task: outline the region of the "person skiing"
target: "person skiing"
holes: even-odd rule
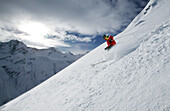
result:
[[[109,45],[105,48],[106,49],[104,50],[109,49],[116,44],[116,42],[113,37],[114,36],[106,36],[104,33],[103,38],[107,41],[107,45]]]

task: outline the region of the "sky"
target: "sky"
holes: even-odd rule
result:
[[[115,36],[116,35],[125,29],[128,25],[137,15],[145,6],[148,2],[148,0],[0,0],[0,41],[4,42],[15,39],[19,40],[25,43],[27,46],[41,49],[43,48],[54,47],[65,52],[69,51],[75,54],[82,54],[90,51],[104,42],[105,42],[102,37],[103,34],[107,34]]]

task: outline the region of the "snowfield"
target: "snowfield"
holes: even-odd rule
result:
[[[170,111],[170,40],[170,0],[151,0],[143,10],[132,22],[127,28],[126,30],[115,37],[118,44],[113,47],[110,51],[105,51],[106,43],[103,44],[98,47],[77,61],[38,86],[5,105],[0,108],[1,111]]]

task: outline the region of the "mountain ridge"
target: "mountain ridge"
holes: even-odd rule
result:
[[[5,89],[0,91],[0,103],[1,105],[18,96],[32,88],[55,74],[75,61],[83,55],[74,55],[70,52],[68,53],[64,53],[54,48],[44,49],[38,49],[27,47],[24,43],[17,40],[12,40],[8,42],[0,42],[0,78],[1,76],[0,83],[0,89]]]

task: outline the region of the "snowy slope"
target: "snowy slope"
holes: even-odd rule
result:
[[[109,51],[103,50],[106,45],[105,43],[95,49],[57,74],[33,89],[12,101],[1,107],[1,111],[170,111],[170,37],[170,0],[151,0],[141,13],[135,18],[125,31],[116,36],[115,38],[118,44]]]
[[[18,96],[22,94],[35,86],[39,84],[64,68],[69,65],[80,57],[80,55],[76,56],[70,53],[63,53],[60,51],[53,48],[46,49],[42,49],[40,50],[27,47],[26,45],[19,41],[15,40],[11,40],[11,41],[3,43],[0,42],[0,89],[4,89],[0,91],[0,105],[1,105]]]

